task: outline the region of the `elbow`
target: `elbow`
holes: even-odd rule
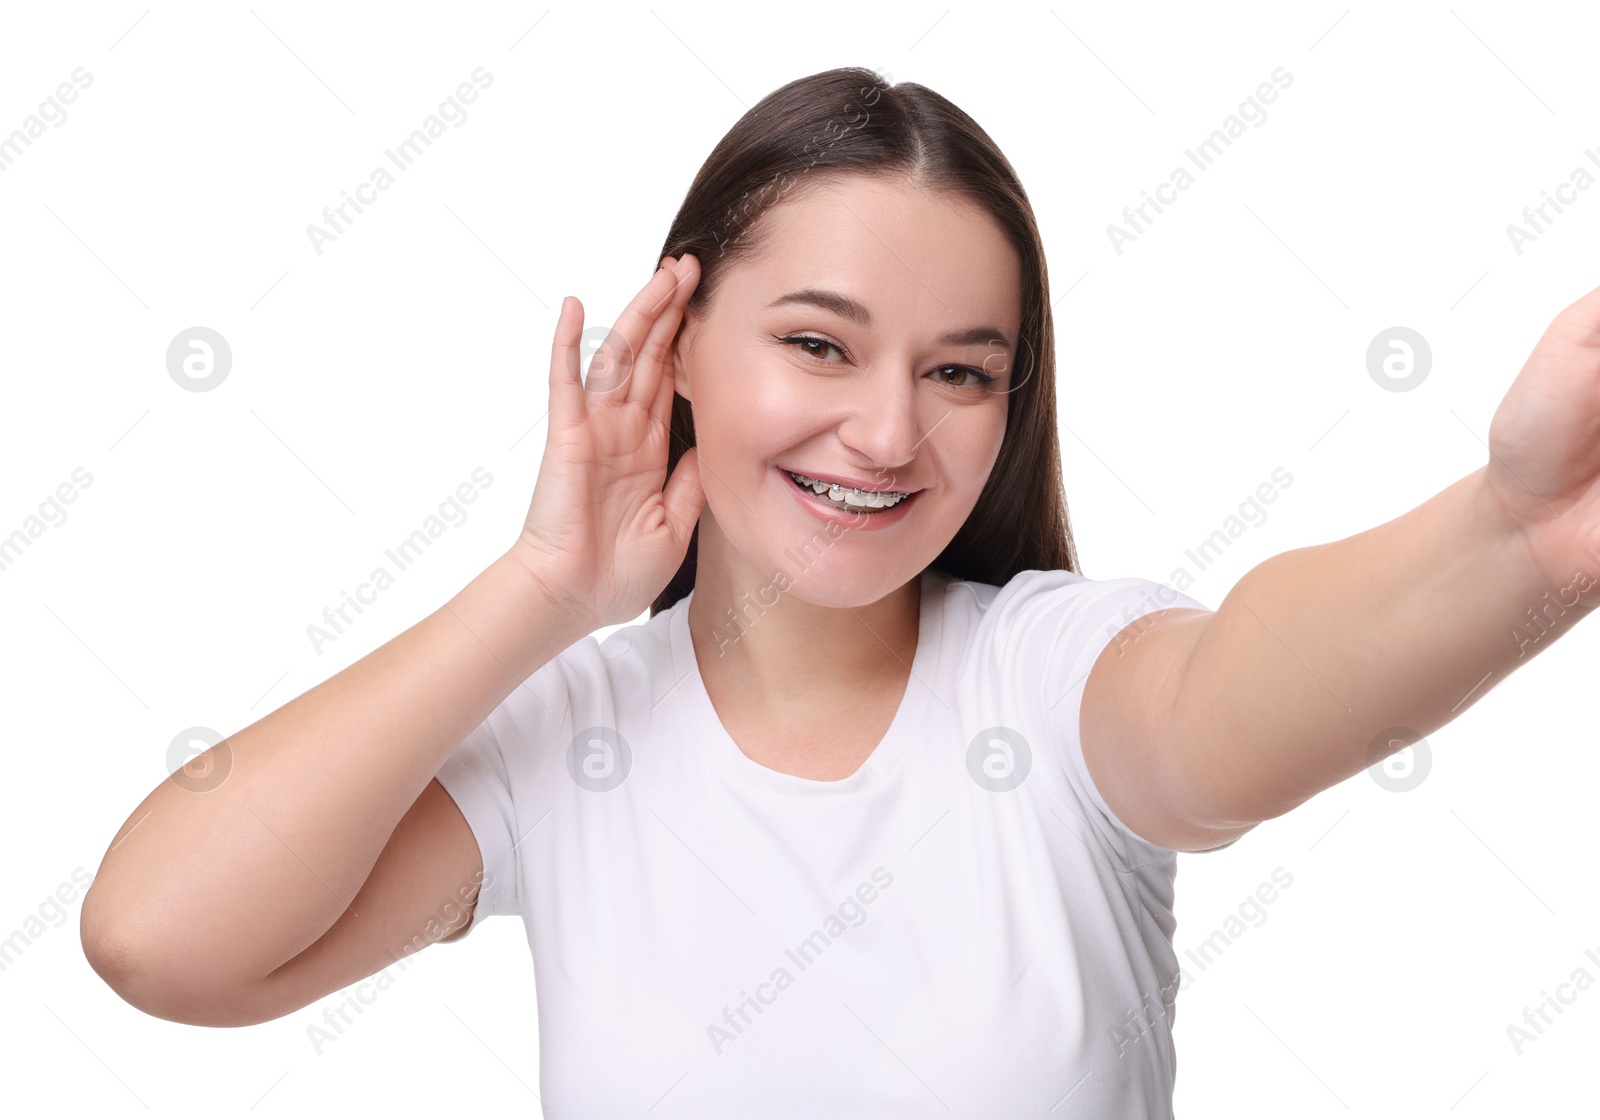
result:
[[[84,956],[92,970],[127,1004],[153,1017],[190,1026],[231,1027],[254,1025],[273,1018],[249,992],[223,991],[183,965],[186,954],[150,950],[148,941],[134,932],[130,925],[113,923],[96,907],[90,907],[87,897],[80,921],[80,939]]]
[[[134,955],[130,938],[126,936],[124,924],[115,921],[115,909],[108,900],[106,888],[98,881],[93,883],[85,894],[80,911],[79,938],[84,955],[91,968],[104,982],[125,999],[133,970]]]
[[[91,933],[86,910],[81,929],[81,941],[84,955],[91,969],[123,1000],[138,1009],[150,1013],[143,994],[145,987],[140,980],[130,942],[119,933],[100,928]]]
[[[261,1013],[257,1001],[234,993],[220,993],[180,974],[152,967],[115,937],[93,943],[85,942],[84,951],[90,966],[123,1001],[134,1008],[153,1017],[190,1026],[221,1027],[242,1027],[269,1021],[274,1015]]]

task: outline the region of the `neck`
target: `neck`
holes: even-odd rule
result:
[[[825,560],[801,572],[761,572],[735,556],[706,510],[699,524],[694,595],[689,607],[688,621],[702,677],[724,681],[760,695],[762,707],[790,702],[815,704],[818,698],[905,682],[918,644],[921,597],[920,580],[916,575],[871,602],[819,606],[822,589],[837,590],[828,580]]]

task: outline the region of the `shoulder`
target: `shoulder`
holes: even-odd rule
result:
[[[681,600],[673,606],[647,619],[597,631],[564,650],[557,658],[563,675],[571,683],[603,688],[618,695],[640,695],[640,686],[649,678],[673,678],[674,632],[680,614],[686,610],[686,602]]]
[[[1144,614],[1171,608],[1208,610],[1199,601],[1168,585],[1136,575],[1096,580],[1065,569],[1019,571],[1002,585],[952,580],[947,590],[947,610],[963,608],[993,629],[1010,631],[1040,629],[1057,632],[1061,626],[1093,622],[1131,622]]]
[[[489,718],[496,731],[523,736],[533,727],[547,728],[553,721],[576,718],[590,708],[605,714],[636,701],[648,702],[673,686],[672,623],[682,603],[645,620],[595,631],[572,643],[515,687]]]
[[[1098,655],[1121,634],[1124,641],[1141,630],[1134,623],[1163,610],[1209,611],[1202,603],[1179,590],[1139,575],[1096,580],[1068,570],[1021,570],[1001,585],[950,579],[944,590],[944,625],[952,643],[962,647],[967,668],[977,670],[1003,664],[1020,679],[1040,677],[1048,681],[1081,682]]]

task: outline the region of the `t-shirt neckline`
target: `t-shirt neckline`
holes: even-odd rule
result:
[[[907,750],[933,697],[942,638],[945,593],[951,578],[931,566],[921,573],[918,639],[905,692],[884,736],[855,773],[838,780],[818,780],[787,774],[762,765],[744,754],[716,713],[701,675],[687,621],[693,590],[675,604],[669,630],[676,690],[704,754],[725,773],[748,785],[771,792],[797,796],[834,796],[858,793],[883,781]]]

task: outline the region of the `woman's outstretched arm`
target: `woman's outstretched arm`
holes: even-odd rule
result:
[[[1453,720],[1515,670],[1552,645],[1600,601],[1600,294],[1599,287],[1564,310],[1547,329],[1492,419],[1489,462],[1406,514],[1347,539],[1282,553],[1249,570],[1214,612],[1168,611],[1137,621],[1118,634],[1097,661],[1083,692],[1081,723],[1085,760],[1112,809],[1145,838],[1185,851],[1214,846],[1293,808]]]

